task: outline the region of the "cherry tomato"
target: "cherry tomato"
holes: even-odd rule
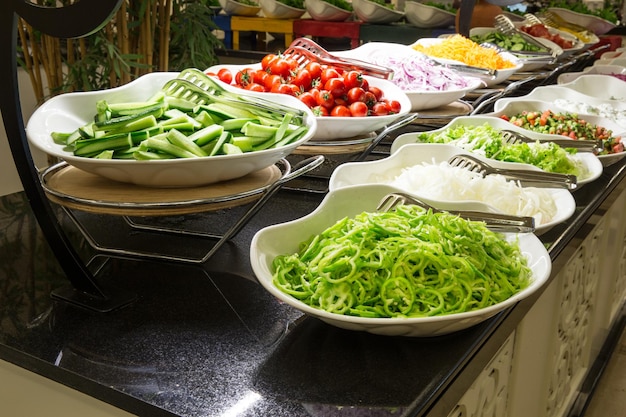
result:
[[[366,91],[364,95],[364,100],[363,100],[369,108],[373,107],[378,101],[375,96],[371,91]]]
[[[320,78],[322,73],[322,67],[320,63],[314,61],[310,61],[305,67],[305,68],[310,74],[312,78],[313,79]]]
[[[367,106],[364,102],[360,101],[356,101],[356,102],[351,103],[349,107],[350,113],[352,117],[364,117],[368,115],[369,110]]]
[[[363,83],[363,76],[361,72],[354,70],[344,72],[343,77],[347,90],[357,87],[361,87]]]
[[[325,85],[328,80],[334,78],[339,78],[340,74],[336,68],[332,67],[327,67],[323,69],[320,77],[321,81],[321,83]]]
[[[329,112],[327,108],[322,106],[316,106],[311,109],[314,115],[318,117],[320,117],[329,116]]]
[[[381,101],[383,97],[383,92],[379,87],[373,86],[369,86],[369,89],[365,91],[368,91],[374,94],[376,101]]]
[[[278,75],[284,78],[289,77],[291,69],[291,65],[285,58],[279,57],[272,62],[269,68],[270,70],[269,72],[272,74]]]
[[[267,74],[269,75],[265,78],[264,85],[266,91],[271,91],[274,85],[282,83],[281,77],[279,75],[271,74]]]
[[[262,58],[261,65],[264,70],[268,71],[271,67],[271,63],[277,58],[277,54],[267,54]]]
[[[263,70],[258,70],[253,73],[253,82],[260,85],[265,86],[265,81],[269,75],[270,74]]]
[[[237,72],[235,76],[235,80],[237,85],[244,87],[251,83],[253,81],[251,76],[250,73],[251,69],[247,68],[246,68]]]
[[[265,92],[265,87],[262,85],[252,82],[245,87],[245,89],[252,91],[263,92]]]
[[[400,112],[401,110],[401,105],[399,101],[395,100],[390,100],[386,102],[389,106],[390,112],[396,114]]]
[[[310,72],[306,69],[301,69],[295,73],[290,82],[296,85],[296,86],[300,87],[301,90],[305,91],[311,89],[312,78]]]
[[[233,80],[233,76],[231,71],[227,68],[221,68],[220,70],[219,68],[217,75],[220,80],[228,84],[231,84]]]
[[[343,78],[338,77],[332,78],[327,80],[324,84],[324,89],[330,91],[332,95],[336,98],[342,97],[346,92],[346,88],[344,83]]]
[[[299,89],[294,85],[292,84],[281,83],[277,84],[274,84],[272,87],[271,92],[276,93],[285,94],[295,96]]]
[[[333,109],[335,100],[333,96],[329,91],[325,90],[320,90],[318,95],[317,98],[318,105],[324,107],[328,109]]]
[[[377,116],[382,116],[389,115],[390,111],[388,104],[384,102],[377,102],[372,108],[372,114],[376,115]]]
[[[348,90],[347,95],[347,99],[349,103],[360,102],[365,102],[366,96],[366,92],[360,87],[353,87]]]
[[[318,105],[315,97],[312,93],[307,91],[302,93],[298,96],[299,99],[310,108],[316,107]]]
[[[351,117],[351,113],[348,107],[347,107],[343,105],[338,105],[334,107],[333,107],[330,113],[330,116],[335,117]]]
[[[367,79],[368,78],[364,78],[363,77],[361,86],[365,91],[369,91],[370,87],[370,85]]]

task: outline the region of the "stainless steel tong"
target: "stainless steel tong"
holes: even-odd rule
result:
[[[433,212],[446,212],[473,221],[483,221],[488,228],[495,231],[504,232],[531,233],[535,231],[535,223],[533,217],[519,216],[513,216],[504,214],[462,210],[443,210],[436,208],[422,200],[408,194],[400,192],[396,192],[385,195],[378,204],[377,211],[386,212],[390,211],[399,205],[416,205]]]
[[[463,155],[459,154],[452,157],[447,162],[452,166],[464,168],[474,172],[480,173],[484,176],[491,174],[501,174],[509,179],[518,181],[526,186],[544,187],[551,188],[565,188],[573,191],[577,186],[577,177],[573,175],[530,170],[516,169],[508,169],[496,168],[477,158],[469,155]]]
[[[596,153],[603,149],[602,142],[601,140],[576,140],[563,138],[563,139],[558,138],[550,139],[536,139],[526,136],[519,132],[508,130],[501,130],[500,134],[504,142],[508,144],[546,142],[550,142],[558,145],[563,148],[572,148],[582,152],[589,152]]]
[[[517,34],[524,38],[528,42],[544,50],[549,50],[551,55],[554,57],[563,51],[557,51],[549,47],[538,40],[536,38],[517,28],[510,18],[502,14],[495,16],[494,24],[495,28],[499,31],[504,34]]]
[[[296,38],[283,53],[284,56],[294,59],[298,62],[299,67],[303,67],[310,62],[318,62],[324,64],[332,65],[347,70],[358,70],[368,75],[385,79],[391,79],[394,73],[393,69],[388,68],[352,58],[340,57],[333,55],[312,40],[307,38]]]

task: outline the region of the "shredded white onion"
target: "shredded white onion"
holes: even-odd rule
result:
[[[461,75],[453,70],[444,66],[434,64],[427,58],[421,55],[412,54],[404,57],[378,56],[373,58],[374,63],[380,65],[390,68],[394,70],[394,75],[391,81],[405,91],[442,91],[463,89],[468,87],[475,83],[475,79]]]
[[[401,174],[388,182],[392,185],[427,198],[449,201],[475,201],[485,203],[505,214],[533,217],[537,225],[548,223],[553,219],[557,212],[557,207],[551,193],[544,189],[532,187],[522,187],[517,182],[509,181],[502,175],[489,175],[483,178],[480,174],[458,167],[454,167],[445,162],[439,163],[425,163],[403,169]]]

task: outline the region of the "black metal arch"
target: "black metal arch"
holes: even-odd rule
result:
[[[0,97],[0,109],[11,152],[26,195],[40,227],[45,237],[71,284],[71,288],[63,290],[52,295],[70,302],[99,311],[108,311],[130,302],[130,296],[114,294],[110,290],[105,291],[79,257],[58,221],[41,185],[26,136],[19,95],[16,52],[18,14],[36,29],[53,36],[64,38],[73,38],[85,36],[102,28],[114,14],[123,0],[82,0],[70,6],[56,8],[39,6],[26,0],[1,0],[0,5],[0,77],[3,81],[3,91]]]

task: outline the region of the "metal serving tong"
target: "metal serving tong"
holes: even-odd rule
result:
[[[505,129],[500,131],[500,135],[505,143],[510,144],[525,143],[548,142],[556,144],[563,148],[573,148],[581,152],[589,152],[596,153],[603,149],[602,142],[601,140],[585,140],[561,139],[557,138],[551,139],[536,139],[523,135],[522,133]]]
[[[389,212],[399,205],[416,205],[433,212],[446,212],[473,221],[481,221],[485,223],[488,228],[495,231],[506,232],[531,233],[535,231],[534,217],[514,216],[504,214],[462,210],[442,210],[434,207],[426,202],[405,193],[396,192],[388,194],[382,198],[377,207],[377,211],[384,212]]]
[[[181,71],[177,78],[170,80],[162,87],[162,91],[169,96],[187,100],[197,105],[206,104],[211,100],[218,101],[229,104],[248,105],[252,111],[257,108],[281,117],[286,113],[290,113],[294,115],[294,119],[302,123],[305,114],[303,111],[259,97],[247,95],[239,95],[225,89],[212,78],[208,76],[198,69],[191,68]]]
[[[340,57],[331,54],[311,39],[305,38],[296,38],[282,54],[298,62],[299,67],[304,67],[310,62],[318,62],[322,64],[332,65],[347,70],[359,70],[365,74],[379,78],[387,79],[391,79],[394,73],[393,69],[388,68],[352,58]]]
[[[517,28],[510,18],[502,14],[495,16],[494,24],[495,28],[499,31],[504,34],[517,34],[524,38],[528,42],[544,50],[549,50],[551,56],[555,57],[563,52],[549,47],[538,40],[534,37]]]
[[[484,176],[491,174],[501,174],[509,179],[518,181],[527,186],[531,186],[553,188],[565,188],[569,190],[574,190],[577,186],[577,177],[573,175],[530,170],[516,169],[508,169],[496,168],[481,160],[472,156],[459,154],[452,157],[447,162],[452,166],[464,168],[474,172],[480,173]]]

